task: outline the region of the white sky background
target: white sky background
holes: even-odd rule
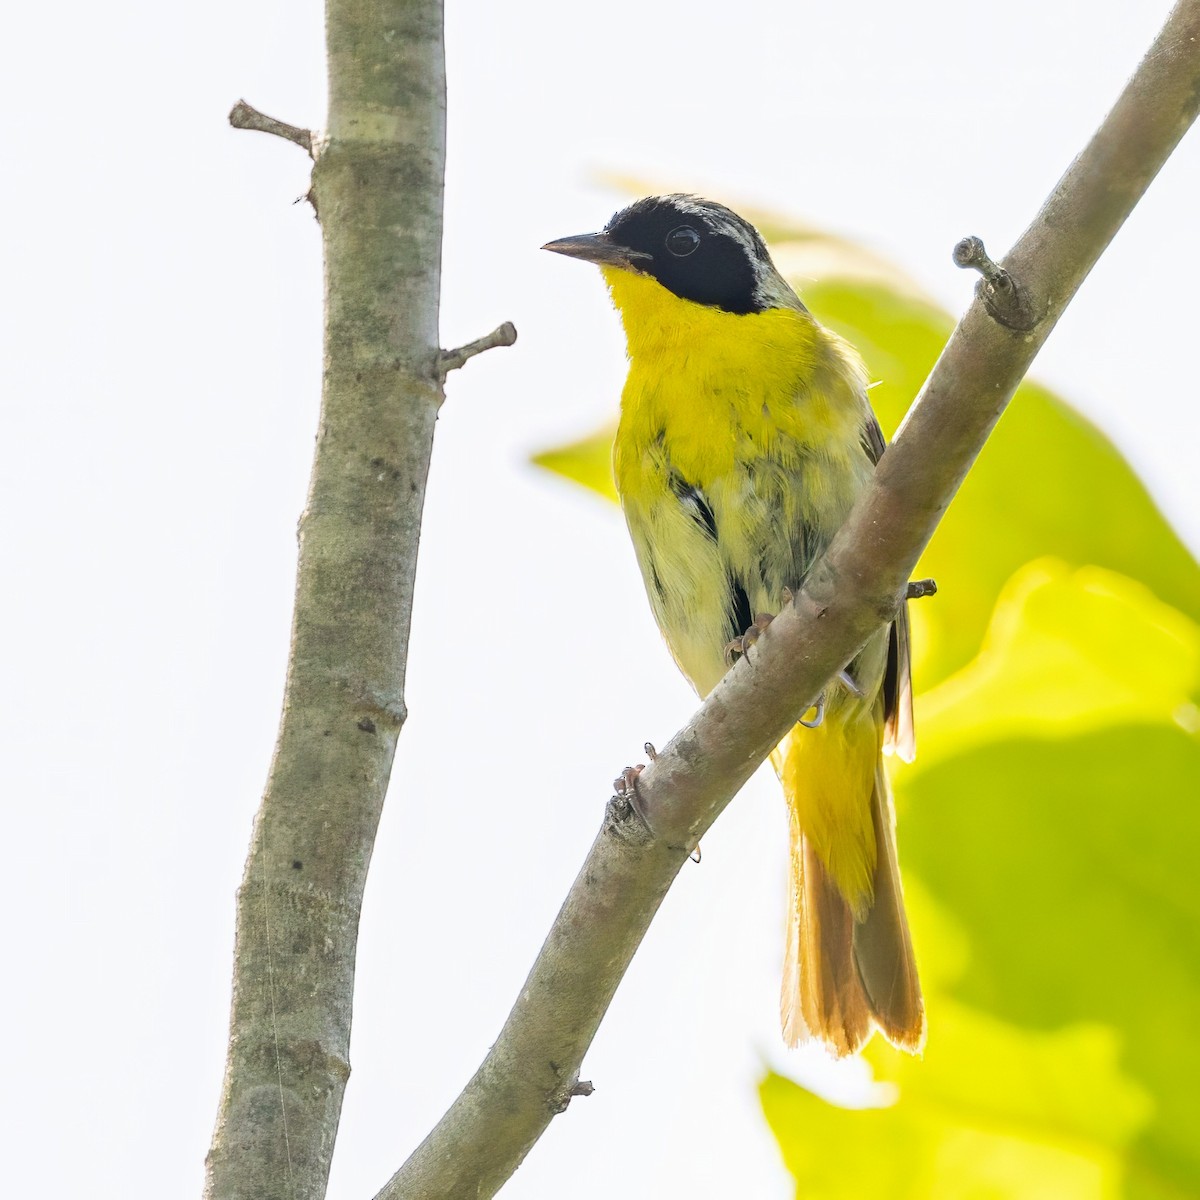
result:
[[[307,161],[295,147],[224,124],[238,96],[294,124],[320,125],[325,107],[320,8],[314,3],[86,6],[21,6],[0,50],[4,113],[0,496],[5,561],[2,737],[8,978],[0,994],[9,1079],[0,1104],[9,1195],[197,1196],[224,1060],[234,896],[274,737],[285,662],[297,521],[303,503],[320,391],[319,232],[303,204]],[[944,0],[660,5],[612,0],[601,8],[512,2],[449,5],[450,106],[442,344],[454,346],[512,318],[521,339],[454,374],[437,438],[422,550],[403,735],[364,910],[350,1081],[330,1193],[337,1200],[371,1196],[451,1101],[493,1039],[599,823],[611,779],[649,740],[664,742],[695,706],[657,639],[617,511],[524,465],[528,451],[587,432],[614,410],[623,372],[621,338],[596,271],[538,251],[544,240],[597,228],[624,200],[590,181],[605,168],[779,209],[857,237],[894,258],[957,313],[972,284],[949,260],[956,239],[977,232],[999,257],[1107,109],[1168,10],[1165,2],[1029,0],[970,7]],[[784,817],[770,779],[756,779],[705,840],[703,865],[684,869],[583,1066],[598,1090],[556,1121],[504,1194],[511,1197],[785,1197],[791,1193],[754,1098],[761,1064],[795,1065],[777,1039],[776,993],[783,934]],[[1198,545],[1196,337],[1200,144],[1194,132],[1168,166],[1043,351],[1036,370],[1115,436],[1193,546]]]

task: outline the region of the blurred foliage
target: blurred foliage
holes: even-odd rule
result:
[[[1024,1200],[1085,1196],[1112,1197],[1120,1195],[1123,1149],[1153,1108],[1149,1097],[1119,1074],[1117,1040],[1109,1030],[1094,1025],[1047,1034],[1021,1032],[947,1001],[938,1006],[938,1035],[921,1061],[895,1055],[877,1072],[897,1085],[903,1102],[846,1114],[776,1073],[761,1084],[762,1102],[780,1141],[787,1166],[797,1180],[797,1196],[884,1197],[893,1200],[1020,1196]]]
[[[799,1197],[857,1200],[862,1196],[1074,1200],[1200,1196],[1200,874],[1194,864],[1200,836],[1200,570],[1111,442],[1065,403],[1036,384],[1024,384],[936,533],[919,569],[942,585],[937,598],[914,605],[919,758],[895,773],[902,867],[930,1014],[929,1046],[921,1060],[901,1056],[876,1039],[865,1054],[894,1102],[862,1111],[837,1108],[777,1074],[764,1079],[760,1096]],[[893,431],[940,353],[953,322],[894,269],[851,243],[750,211],[778,262],[817,316],[859,347],[877,384],[870,396],[886,432]],[[611,426],[536,461],[612,499]]]
[[[867,1194],[852,1177],[833,1187],[812,1160],[814,1131],[829,1125],[904,1153],[882,1155],[912,1190],[884,1190],[886,1196],[1163,1197],[1200,1195],[1200,1143],[1196,1138],[1200,1072],[1200,888],[1194,858],[1200,843],[1200,628],[1125,576],[1043,560],[1020,570],[1001,595],[983,649],[973,664],[919,699],[920,757],[896,776],[902,855],[916,944],[930,993],[930,1045],[923,1060],[912,1060],[875,1041],[867,1052],[878,1077],[898,1085],[899,1103],[863,1114],[847,1114],[774,1075],[763,1084],[763,1104],[797,1181],[797,1196],[854,1197]]]

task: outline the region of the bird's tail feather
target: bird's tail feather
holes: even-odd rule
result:
[[[791,845],[791,900],[781,996],[781,1018],[785,1042],[792,1046],[817,1037],[839,1055],[855,1054],[869,1038],[872,1028],[869,1003],[855,966],[853,952],[854,922],[852,911],[793,818]]]
[[[804,796],[805,782],[813,777],[805,760],[824,752],[818,732],[799,729],[775,760],[789,802],[791,895],[781,1002],[782,1031],[789,1046],[816,1037],[840,1056],[857,1053],[877,1027],[892,1044],[911,1052],[920,1051],[925,1035],[924,1009],[905,915],[897,861],[890,794],[876,743],[876,761],[869,800],[874,839],[870,894],[851,905],[802,826],[802,816],[812,809],[812,797]]]
[[[904,906],[896,848],[892,805],[882,762],[877,764],[872,800],[876,847],[873,902],[863,921],[854,926],[853,955],[874,1021],[889,1042],[910,1053],[919,1053],[925,1041],[924,1006]]]

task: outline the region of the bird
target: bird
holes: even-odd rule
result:
[[[543,249],[598,265],[624,329],[629,363],[612,457],[616,487],[654,617],[675,662],[702,698],[797,591],[870,480],[886,442],[868,400],[868,371],[854,347],[815,318],[774,264],[756,227],[722,204],[685,193],[641,198],[616,213],[599,232],[552,240]],[[883,759],[885,749],[911,761],[914,749],[908,616],[905,605],[873,636],[770,755],[789,808],[790,890],[780,1009],[783,1038],[790,1047],[815,1039],[840,1058],[858,1052],[876,1030],[902,1051],[920,1053],[926,1034],[925,1010],[903,900],[896,850],[894,809]]]

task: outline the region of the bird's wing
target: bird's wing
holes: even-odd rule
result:
[[[717,521],[710,500],[700,488],[684,479],[678,471],[671,470],[668,480],[668,486],[684,510],[705,533],[715,547],[719,542]],[[726,583],[728,596],[726,610],[728,640],[739,636],[748,630],[754,618],[749,596],[744,584],[734,572],[727,571]]]
[[[915,736],[913,714],[909,617],[905,600],[890,628],[888,655],[883,688],[885,711],[885,747],[896,753],[905,761],[912,761],[915,754]],[[861,436],[863,447],[873,463],[878,463],[886,448],[886,442],[876,418],[868,408]]]

